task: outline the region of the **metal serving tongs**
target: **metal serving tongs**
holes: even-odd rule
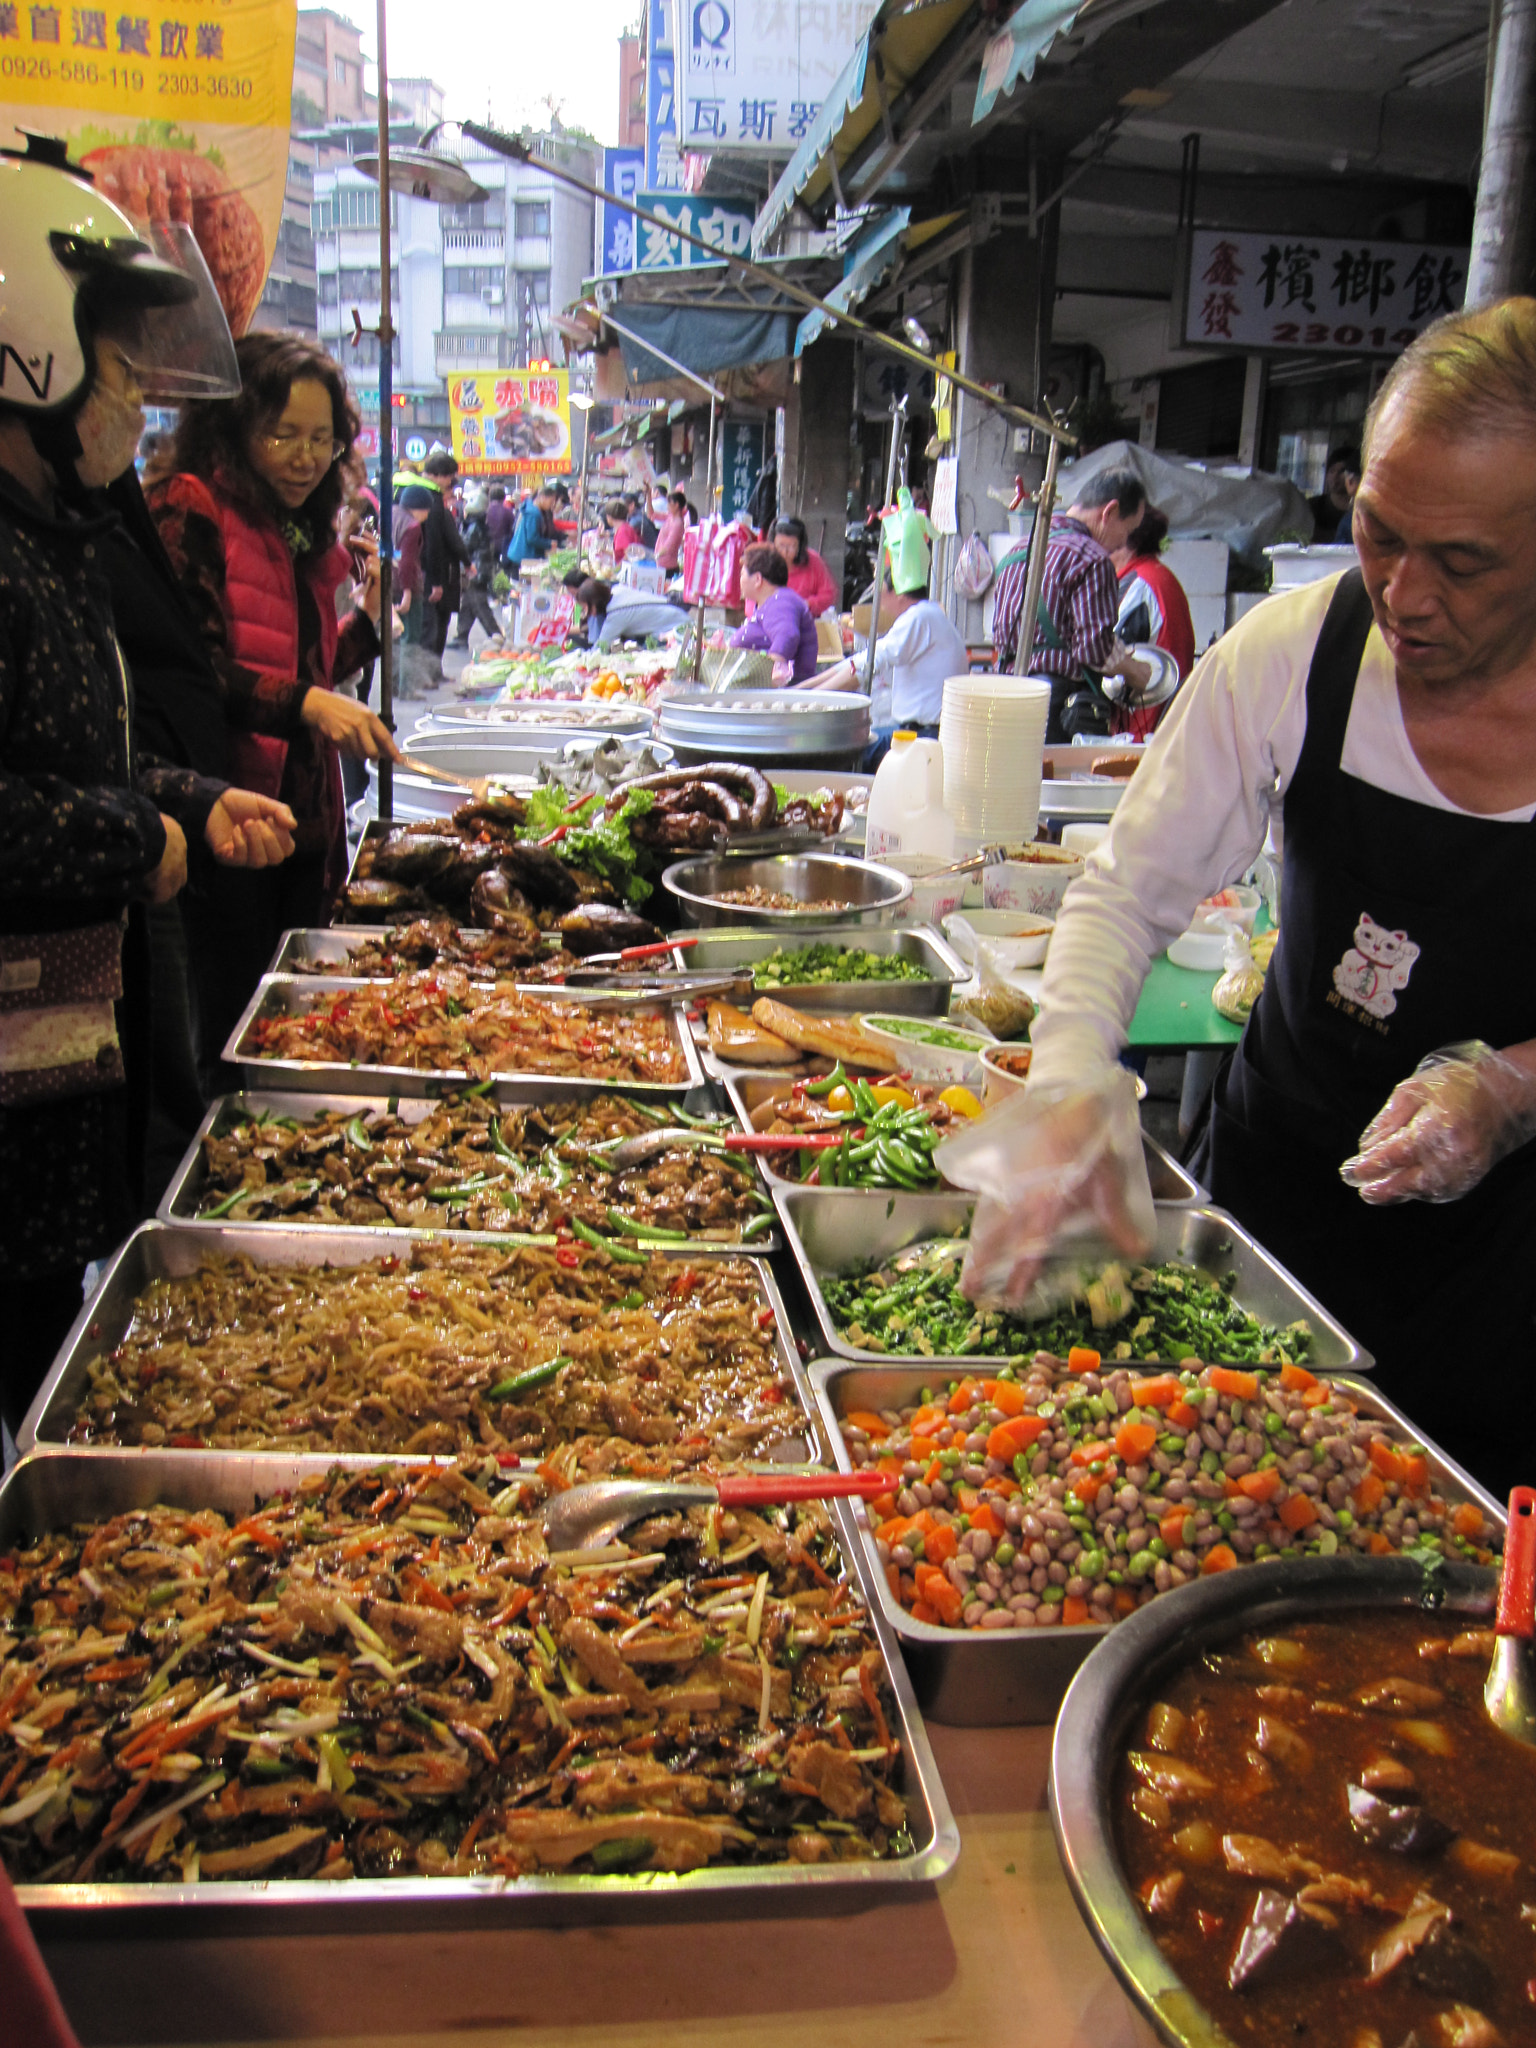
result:
[[[1496,1619],[1496,1644],[1484,1691],[1485,1708],[1495,1726],[1516,1740],[1536,1747],[1536,1678],[1531,1665],[1533,1606],[1536,1602],[1536,1489],[1515,1487],[1508,1498],[1508,1521]]]
[[[956,875],[974,873],[988,866],[1001,863],[1006,857],[1006,850],[1003,844],[993,844],[981,848],[966,858],[940,868],[922,877],[925,889],[929,882]]]
[[[836,1497],[875,1499],[891,1490],[890,1474],[871,1471],[849,1474],[788,1472],[724,1474],[712,1482],[662,1482],[631,1479],[603,1480],[575,1485],[553,1497],[542,1510],[546,1542],[551,1552],[568,1553],[605,1548],[629,1525],[657,1512],[698,1506],[753,1507]]]

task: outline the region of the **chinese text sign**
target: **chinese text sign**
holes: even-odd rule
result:
[[[683,240],[681,234],[667,233],[663,227],[636,221],[635,268],[641,272],[703,266],[731,255],[749,255],[755,209],[751,202],[670,193],[642,193],[637,202],[647,214],[707,243],[719,256],[713,256]]]
[[[727,420],[721,428],[721,470],[722,490],[721,517],[726,522],[745,514],[762,469],[765,431],[763,423]]]
[[[1200,228],[1193,233],[1184,338],[1190,345],[1285,351],[1397,354],[1438,316],[1461,308],[1467,272],[1465,249],[1384,241],[1340,240]]]
[[[803,139],[876,10],[876,0],[679,0],[682,39],[676,51],[678,136],[683,149],[791,155]]]
[[[453,453],[465,473],[484,476],[558,476],[569,469],[571,450],[567,371],[510,369],[452,376],[448,381]]]
[[[601,213],[601,244],[599,270],[604,275],[631,271],[635,266],[637,224],[634,217],[620,207],[604,203]],[[604,190],[619,198],[636,203],[643,177],[644,153],[641,149],[606,147],[604,151]]]

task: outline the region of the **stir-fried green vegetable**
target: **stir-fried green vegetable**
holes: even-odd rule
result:
[[[889,981],[925,981],[933,978],[920,964],[898,953],[876,953],[864,948],[845,948],[826,941],[797,948],[779,948],[753,966],[754,984],[760,988],[781,988],[795,985]]]

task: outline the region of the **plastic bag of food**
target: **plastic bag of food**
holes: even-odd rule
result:
[[[964,600],[981,601],[994,580],[995,568],[988,548],[977,530],[973,531],[959,551],[952,578],[955,594]]]
[[[1223,973],[1212,990],[1212,1001],[1220,1013],[1232,1022],[1244,1024],[1264,987],[1264,970],[1255,960],[1246,935],[1238,929],[1231,929],[1225,945]]]

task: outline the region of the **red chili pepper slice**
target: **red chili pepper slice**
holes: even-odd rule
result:
[[[565,1268],[576,1268],[579,1264],[579,1254],[573,1245],[562,1244],[556,1249],[556,1263]]]

